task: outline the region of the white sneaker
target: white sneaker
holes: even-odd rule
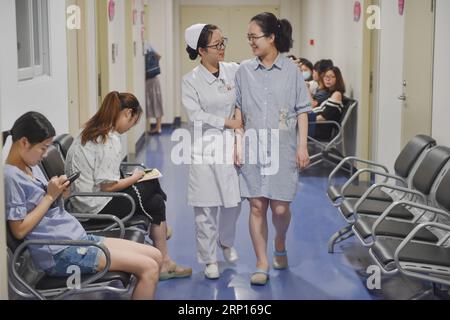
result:
[[[206,265],[204,272],[206,278],[211,279],[218,279],[220,276],[218,265],[217,263],[214,263]]]
[[[239,259],[238,254],[234,247],[222,247],[225,260],[230,263],[234,263]]]

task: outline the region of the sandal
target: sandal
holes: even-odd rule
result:
[[[181,268],[183,269],[177,271],[177,269],[178,265],[174,264],[169,271],[162,273],[160,273],[159,277],[159,281],[164,281],[176,278],[181,278],[190,277],[192,274],[192,268]]]
[[[285,250],[281,252],[274,249],[273,268],[276,270],[283,270],[288,268],[288,262],[287,251]],[[280,263],[279,261],[280,259],[281,261]]]
[[[251,282],[251,285],[263,286],[266,285],[269,279],[269,272],[265,270],[261,269],[258,268],[252,275],[250,282]]]

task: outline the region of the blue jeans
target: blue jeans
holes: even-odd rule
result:
[[[99,260],[102,250],[97,247],[70,246],[53,256],[55,264],[52,268],[45,270],[48,275],[56,277],[67,277],[70,273],[67,272],[70,266],[77,266],[80,268],[81,274],[92,274],[98,272]],[[94,241],[99,244],[103,243],[105,238],[93,235],[88,235],[87,238],[82,240]]]

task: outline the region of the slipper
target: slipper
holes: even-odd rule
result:
[[[273,264],[273,268],[276,270],[283,270],[288,268],[288,262],[287,251],[285,250],[280,252],[275,249],[274,252]],[[278,262],[276,258],[280,258],[278,260]],[[280,261],[281,259],[281,263]]]
[[[269,279],[269,272],[265,270],[261,269],[258,268],[252,275],[250,282],[251,282],[251,285],[263,286],[266,285]]]
[[[192,268],[184,268],[180,271],[176,271],[177,265],[173,265],[175,266],[171,268],[172,270],[167,271],[169,272],[160,273],[159,277],[159,281],[164,281],[176,278],[181,278],[190,277],[192,274]]]
[[[167,226],[166,229],[167,230],[166,233],[166,240],[168,240],[172,237],[173,233],[173,229],[169,226]]]

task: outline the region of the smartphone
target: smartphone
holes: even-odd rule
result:
[[[76,172],[71,175],[67,178],[71,185],[76,179],[78,179],[80,176],[81,172],[77,171],[79,172]]]

